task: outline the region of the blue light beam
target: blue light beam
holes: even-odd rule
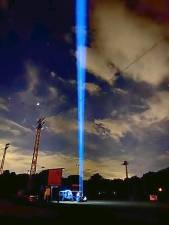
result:
[[[85,81],[86,73],[85,69],[86,61],[86,40],[87,20],[87,0],[76,0],[76,41],[77,61],[77,80],[78,100],[78,143],[79,163],[79,190],[82,194],[83,196],[83,181],[84,161],[84,138],[85,120],[84,116],[85,108]]]

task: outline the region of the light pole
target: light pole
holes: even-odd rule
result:
[[[128,178],[128,162],[126,161],[124,161],[122,165],[126,166],[125,167],[126,177],[127,180]]]
[[[5,146],[3,155],[0,168],[0,175],[4,174],[3,173],[3,171],[5,160],[7,149],[8,149],[10,145],[8,142]]]

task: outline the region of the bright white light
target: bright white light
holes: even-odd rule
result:
[[[85,201],[87,201],[87,197],[86,196],[82,199]]]
[[[40,102],[37,102],[36,105],[39,106],[40,106]]]
[[[161,188],[159,188],[158,191],[161,192],[164,190]]]

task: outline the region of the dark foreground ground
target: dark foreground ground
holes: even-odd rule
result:
[[[50,204],[34,203],[28,203],[16,201],[12,201],[0,200],[0,224],[20,224],[24,225],[27,224],[31,225],[34,224],[41,225],[74,224],[112,224],[116,225],[120,224],[127,225],[148,225],[146,224],[155,225],[169,225],[169,204],[146,203],[118,202],[96,201],[89,201],[85,203],[78,203],[80,204],[72,203],[62,203],[58,204],[54,202]]]

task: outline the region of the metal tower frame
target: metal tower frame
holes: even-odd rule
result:
[[[0,175],[4,174],[3,173],[3,171],[5,160],[7,149],[8,149],[10,145],[8,142],[5,146],[3,155],[0,168]]]
[[[45,118],[40,118],[37,123],[36,132],[35,138],[34,149],[32,160],[31,168],[30,171],[30,175],[34,175],[36,173],[37,161],[38,156],[39,148],[40,143],[41,131],[45,122]]]

